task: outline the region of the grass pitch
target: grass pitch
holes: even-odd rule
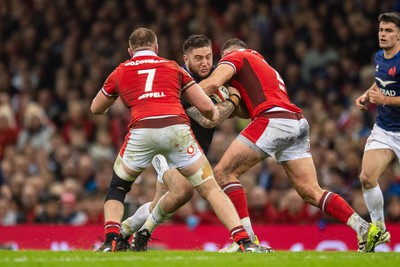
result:
[[[95,253],[88,251],[75,251],[67,252],[45,251],[0,251],[0,267],[16,266],[33,267],[39,266],[42,267],[62,267],[66,266],[83,267],[104,267],[102,266],[129,267],[137,266],[144,267],[164,267],[168,266],[175,267],[211,267],[216,266],[226,267],[265,266],[272,267],[276,266],[283,267],[304,267],[321,266],[325,267],[334,266],[348,267],[357,266],[368,267],[366,266],[385,267],[400,266],[400,253],[391,252],[385,253],[379,253],[359,254],[355,252],[287,252],[280,251],[268,254],[249,254],[235,253],[223,254],[214,252],[194,251],[150,251],[146,253],[121,252],[119,253]]]

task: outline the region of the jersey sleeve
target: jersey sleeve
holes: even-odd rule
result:
[[[183,68],[179,67],[180,74],[182,78],[182,92],[183,92],[195,83],[195,81],[193,79]]]
[[[102,88],[101,90],[103,93],[104,94],[109,97],[115,97],[119,95],[117,91],[116,83],[117,79],[117,73],[119,68],[116,68],[108,77],[104,83]]]
[[[241,68],[243,64],[241,57],[240,58],[239,53],[232,52],[221,58],[222,59],[218,62],[217,66],[221,64],[227,64],[233,67],[234,71],[234,74],[236,74]]]

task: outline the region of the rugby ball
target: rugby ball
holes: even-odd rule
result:
[[[225,86],[222,86],[218,88],[210,97],[214,103],[219,103],[224,101],[230,97],[230,94],[228,90]]]

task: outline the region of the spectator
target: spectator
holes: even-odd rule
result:
[[[78,180],[77,167],[80,156],[93,148],[104,148],[94,137],[103,135],[103,131],[110,133],[114,150],[122,145],[127,130],[126,126],[130,114],[120,107],[124,104],[119,103],[110,109],[110,116],[100,120],[86,116],[88,108],[79,103],[89,103],[106,77],[107,73],[127,58],[124,40],[131,24],[151,27],[157,32],[161,49],[160,55],[181,62],[180,42],[193,33],[203,33],[212,38],[214,55],[218,55],[222,42],[231,37],[241,37],[254,48],[258,47],[269,63],[280,69],[288,91],[297,106],[302,108],[311,125],[312,151],[317,169],[324,183],[334,160],[341,171],[334,175],[342,180],[346,186],[360,187],[352,173],[357,172],[355,155],[362,153],[376,114],[376,107],[371,107],[370,112],[355,112],[353,102],[374,80],[375,67],[372,63],[372,53],[378,49],[375,31],[377,14],[389,10],[399,11],[398,1],[370,1],[365,3],[357,0],[341,1],[181,1],[147,1],[143,3],[136,1],[74,1],[6,1],[1,5],[0,54],[0,154],[4,188],[8,188],[14,203],[20,203],[22,188],[27,177],[38,175],[46,179],[51,184],[45,190],[47,194],[53,190],[59,194],[66,186],[80,198],[89,193],[73,189]],[[270,198],[273,205],[279,206],[284,194],[292,186],[273,163],[256,170],[254,174]],[[208,154],[210,162],[215,165],[231,140],[232,130],[238,131],[246,120],[239,120],[235,118],[216,130],[213,146]],[[389,179],[398,164],[390,164],[389,171],[382,180],[386,200],[400,194],[398,189],[398,179]],[[141,202],[150,197],[143,192],[153,185],[144,182],[135,184],[130,194]],[[31,110],[33,106],[42,127],[36,130],[28,129],[24,122],[24,117],[35,117],[24,111]],[[130,201],[134,197],[127,199],[130,210],[140,204]],[[198,213],[199,206],[193,201],[193,214]],[[47,155],[42,151],[36,158],[37,148],[46,151]],[[154,179],[154,173],[151,169],[148,178]],[[384,206],[387,217],[389,206]],[[111,153],[107,144],[107,155]]]
[[[86,223],[87,219],[87,215],[83,212],[78,209],[77,197],[73,193],[65,192],[61,194],[61,214],[62,220],[61,218],[62,223],[66,224],[75,225],[82,225]]]
[[[388,219],[387,221],[391,223],[399,223],[400,221],[400,197],[397,195],[393,195],[391,196],[390,196],[387,202],[387,215]]]
[[[249,193],[248,198],[249,214],[252,219],[253,224],[275,224],[278,220],[278,213],[276,209],[272,204],[269,199],[269,197],[265,189],[259,186],[255,186]]]
[[[39,209],[39,197],[40,193],[36,187],[31,183],[25,183],[25,181],[24,180],[24,185],[22,188],[21,196],[20,201],[21,199],[19,210],[18,208],[17,223],[33,224],[35,218],[38,214],[40,210]]]
[[[50,123],[47,118],[42,108],[38,104],[34,103],[29,103],[24,111],[23,120],[23,127],[17,141],[17,147],[19,151],[22,151],[28,146],[34,149],[44,149],[47,151],[51,151],[50,143],[49,141],[53,134],[55,129]]]
[[[0,197],[0,226],[6,226],[15,225],[17,222],[17,215],[16,208],[12,200],[7,199],[3,197]]]
[[[279,223],[292,224],[308,224],[315,223],[316,220],[310,212],[310,206],[304,202],[297,192],[292,188],[287,190],[284,196],[283,195],[283,200],[279,208],[278,221]]]
[[[45,197],[43,205],[43,210],[35,217],[34,221],[35,223],[44,224],[58,224],[62,222],[62,218],[60,212],[60,201],[59,196],[55,195],[50,195]]]
[[[0,97],[0,159],[4,158],[3,157],[5,147],[9,145],[15,145],[17,141],[19,130],[15,120],[15,116],[11,108],[7,102],[9,100],[2,99],[3,97],[7,98],[3,93]]]

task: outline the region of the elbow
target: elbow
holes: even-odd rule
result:
[[[92,102],[91,106],[90,107],[91,112],[94,114],[102,114],[105,112],[102,110]]]
[[[216,127],[216,123],[211,122],[213,121],[206,120],[198,123],[204,128],[209,129],[214,128]]]
[[[92,103],[90,107],[90,111],[94,114],[98,114],[98,111],[93,103]]]

